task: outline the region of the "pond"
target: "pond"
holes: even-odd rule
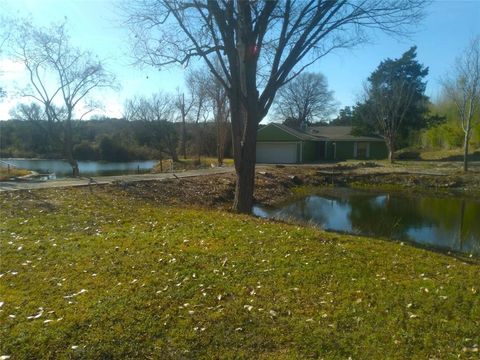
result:
[[[150,172],[157,162],[156,160],[150,160],[146,161],[118,162],[83,161],[79,161],[78,163],[81,176],[85,175],[89,176],[118,175],[132,173],[143,173]],[[2,160],[19,168],[36,171],[43,174],[50,173],[55,173],[57,178],[71,176],[72,172],[71,166],[65,160],[36,159],[2,159]]]
[[[256,216],[286,220],[292,219],[313,223],[328,231],[334,231],[417,243],[425,246],[451,250],[480,256],[480,199],[445,198],[394,193],[374,193],[342,188],[336,188],[320,195],[310,195],[275,208],[255,206],[253,212]]]

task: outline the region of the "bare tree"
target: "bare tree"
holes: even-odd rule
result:
[[[126,101],[124,108],[124,116],[127,120],[144,122],[148,131],[149,145],[158,147],[161,157],[160,161],[162,161],[162,152],[164,151],[168,153],[173,161],[178,161],[177,149],[178,141],[178,135],[172,120],[174,116],[175,108],[175,100],[170,94],[160,92],[152,95],[150,98],[140,97],[135,98]]]
[[[12,119],[15,119],[35,122],[38,123],[41,121],[46,121],[46,116],[44,111],[42,107],[37,103],[32,103],[28,104],[24,103],[19,103],[14,108],[9,111],[9,113]]]
[[[224,87],[222,85],[214,76],[210,75],[211,83],[210,87],[207,88],[208,90],[214,114],[214,119],[216,128],[217,148],[217,160],[218,166],[222,166],[225,155],[225,151],[230,125],[230,111],[228,103],[228,97]]]
[[[325,120],[332,114],[335,109],[335,104],[333,95],[333,91],[329,91],[327,80],[323,74],[304,72],[298,76],[279,90],[274,105],[276,114],[286,119],[290,118],[295,120],[297,124],[309,124],[315,121]]]
[[[181,91],[177,88],[177,93],[175,101],[175,105],[179,113],[182,126],[181,144],[180,146],[183,158],[185,159],[187,158],[186,151],[187,133],[186,126],[187,118],[194,104],[194,101],[192,97],[185,96],[185,92]]]
[[[373,120],[378,130],[385,140],[388,150],[388,158],[390,163],[393,163],[397,138],[414,97],[415,93],[415,89],[410,82],[401,79],[395,79],[390,82],[388,90],[376,88],[367,87],[366,92],[368,106],[366,107],[367,111],[364,112],[360,110],[360,115],[366,118],[370,121]]]
[[[9,41],[10,53],[14,58],[24,64],[29,76],[30,86],[23,95],[35,100],[42,106],[49,125],[49,130],[53,130],[53,124],[60,121],[63,125],[61,139],[64,155],[71,166],[73,176],[79,176],[78,162],[73,158],[72,122],[75,115],[81,118],[96,108],[96,104],[88,100],[88,96],[96,89],[114,86],[114,77],[106,71],[101,62],[89,52],[83,51],[71,45],[65,24],[53,25],[48,28],[36,28],[27,20],[17,25]],[[76,111],[82,106],[84,112],[78,115]]]
[[[229,115],[228,98],[225,89],[219,81],[204,67],[191,71],[187,77],[187,82],[192,93],[195,93],[195,100],[196,117],[195,121],[197,125],[203,113],[204,120],[212,114],[215,124],[217,148],[217,162],[219,166],[223,166],[223,162],[229,127]],[[197,141],[197,154],[200,154],[202,142],[202,132],[197,131],[196,137]]]
[[[471,40],[469,46],[465,49],[463,53],[456,61],[455,66],[450,75],[443,82],[444,90],[447,96],[455,103],[464,134],[464,153],[463,170],[468,172],[468,153],[472,127],[480,121],[480,35],[477,36]]]
[[[350,47],[366,39],[365,30],[374,28],[397,34],[403,33],[407,25],[416,24],[421,16],[426,0],[391,0],[325,1],[313,0],[257,1],[145,0],[126,4],[127,23],[134,36],[134,53],[139,63],[160,67],[170,64],[188,65],[193,57],[202,58],[214,76],[225,88],[230,102],[233,152],[237,177],[233,208],[237,211],[249,213],[253,204],[254,177],[257,128],[260,121],[265,117],[273,102],[278,89],[291,80],[311,64],[335,49]],[[215,62],[221,64],[217,69]]]

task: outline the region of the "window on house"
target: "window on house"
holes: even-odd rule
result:
[[[370,145],[366,142],[358,142],[357,145],[357,158],[368,158],[368,145]]]

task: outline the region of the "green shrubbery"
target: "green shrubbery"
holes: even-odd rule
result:
[[[433,125],[413,136],[410,143],[415,147],[419,147],[423,149],[453,149],[463,147],[464,137],[464,133],[462,129],[458,114],[454,104],[445,100],[443,100],[435,104],[431,104],[431,114],[440,114],[445,117],[445,121]],[[480,147],[480,123],[478,123],[472,127],[472,133],[470,141],[470,144],[473,148]]]
[[[422,132],[420,136],[420,144],[422,148],[434,149],[438,148],[445,149],[450,149],[460,147],[463,145],[464,134],[462,130],[458,124],[453,122],[447,122],[433,127]]]

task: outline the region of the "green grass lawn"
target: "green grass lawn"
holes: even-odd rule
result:
[[[474,258],[469,262],[405,245],[359,237],[330,234],[313,229],[209,210],[164,207],[148,202],[134,201],[119,190],[79,189],[0,193],[0,249],[1,253],[0,276],[0,355],[10,355],[12,359],[76,358],[95,359],[131,358],[188,359],[236,358],[277,359],[320,358],[331,359],[478,359],[480,340],[480,267]]]

